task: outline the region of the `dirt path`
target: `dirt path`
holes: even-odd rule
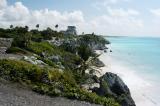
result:
[[[96,105],[85,102],[74,100],[70,100],[65,98],[59,97],[53,98],[46,96],[40,95],[29,90],[21,87],[20,85],[7,83],[5,82],[4,84],[4,81],[0,81],[0,106],[98,106],[100,105]]]
[[[13,54],[0,54],[0,59],[14,59],[19,60],[23,58],[23,55]]]

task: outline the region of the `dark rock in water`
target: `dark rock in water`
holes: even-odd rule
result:
[[[107,51],[108,50],[104,50],[105,54]]]
[[[96,90],[96,93],[102,96],[114,96],[116,99],[117,97],[117,99],[122,106],[135,106],[135,104],[130,94],[129,88],[127,87],[121,79],[120,77],[115,74],[111,73],[107,73],[101,77],[100,80],[100,88]]]
[[[111,49],[110,52],[113,52]]]

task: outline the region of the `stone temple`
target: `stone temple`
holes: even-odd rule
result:
[[[76,27],[74,26],[68,26],[66,31],[60,31],[66,35],[77,35]]]

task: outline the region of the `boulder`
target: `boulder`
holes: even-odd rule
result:
[[[40,60],[39,60],[34,56],[24,56],[23,59],[24,60],[32,64],[37,65],[43,65],[41,66],[46,65],[47,65],[47,64]]]
[[[132,98],[130,94],[130,90],[129,89],[126,85],[121,79],[120,77],[115,74],[108,72],[100,78],[100,88],[95,91],[96,93],[102,96],[114,96],[116,99],[117,97],[117,99],[121,105],[122,106],[135,106],[135,103]]]
[[[44,58],[46,57],[46,53],[44,52],[43,52],[39,55]]]
[[[116,75],[117,74],[110,73],[106,73],[105,75],[101,77],[101,80],[105,81],[106,83],[107,81],[108,86],[111,90],[113,92],[118,95],[120,95],[124,93],[129,94],[130,94],[129,88],[127,87],[121,79],[121,78]]]
[[[58,63],[60,60],[60,56],[59,56],[54,55],[50,57],[48,58],[54,62]]]
[[[95,58],[95,61],[93,63],[94,66],[99,67],[104,67],[106,65],[104,63],[97,58],[96,60]]]

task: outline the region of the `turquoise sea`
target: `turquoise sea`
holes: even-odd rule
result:
[[[145,105],[143,106],[160,106],[160,83],[160,38],[139,37],[107,37],[107,38],[111,43],[111,47],[112,51],[113,51],[111,55],[118,61],[122,63],[124,67],[128,67],[133,70],[134,70],[136,74],[143,78],[143,80],[144,80],[150,84],[152,86],[148,86],[144,89],[139,88],[139,90],[143,90],[142,91],[138,91],[136,92],[141,92],[144,97],[152,102],[154,104],[148,104],[148,105],[144,103]],[[148,89],[147,94],[144,92],[142,92]],[[132,80],[137,80],[135,79],[134,79]],[[139,83],[138,80],[137,83]],[[135,87],[136,89],[136,84]],[[130,83],[132,83],[131,81]],[[132,89],[134,89],[133,87]],[[141,100],[140,102],[142,102]]]

